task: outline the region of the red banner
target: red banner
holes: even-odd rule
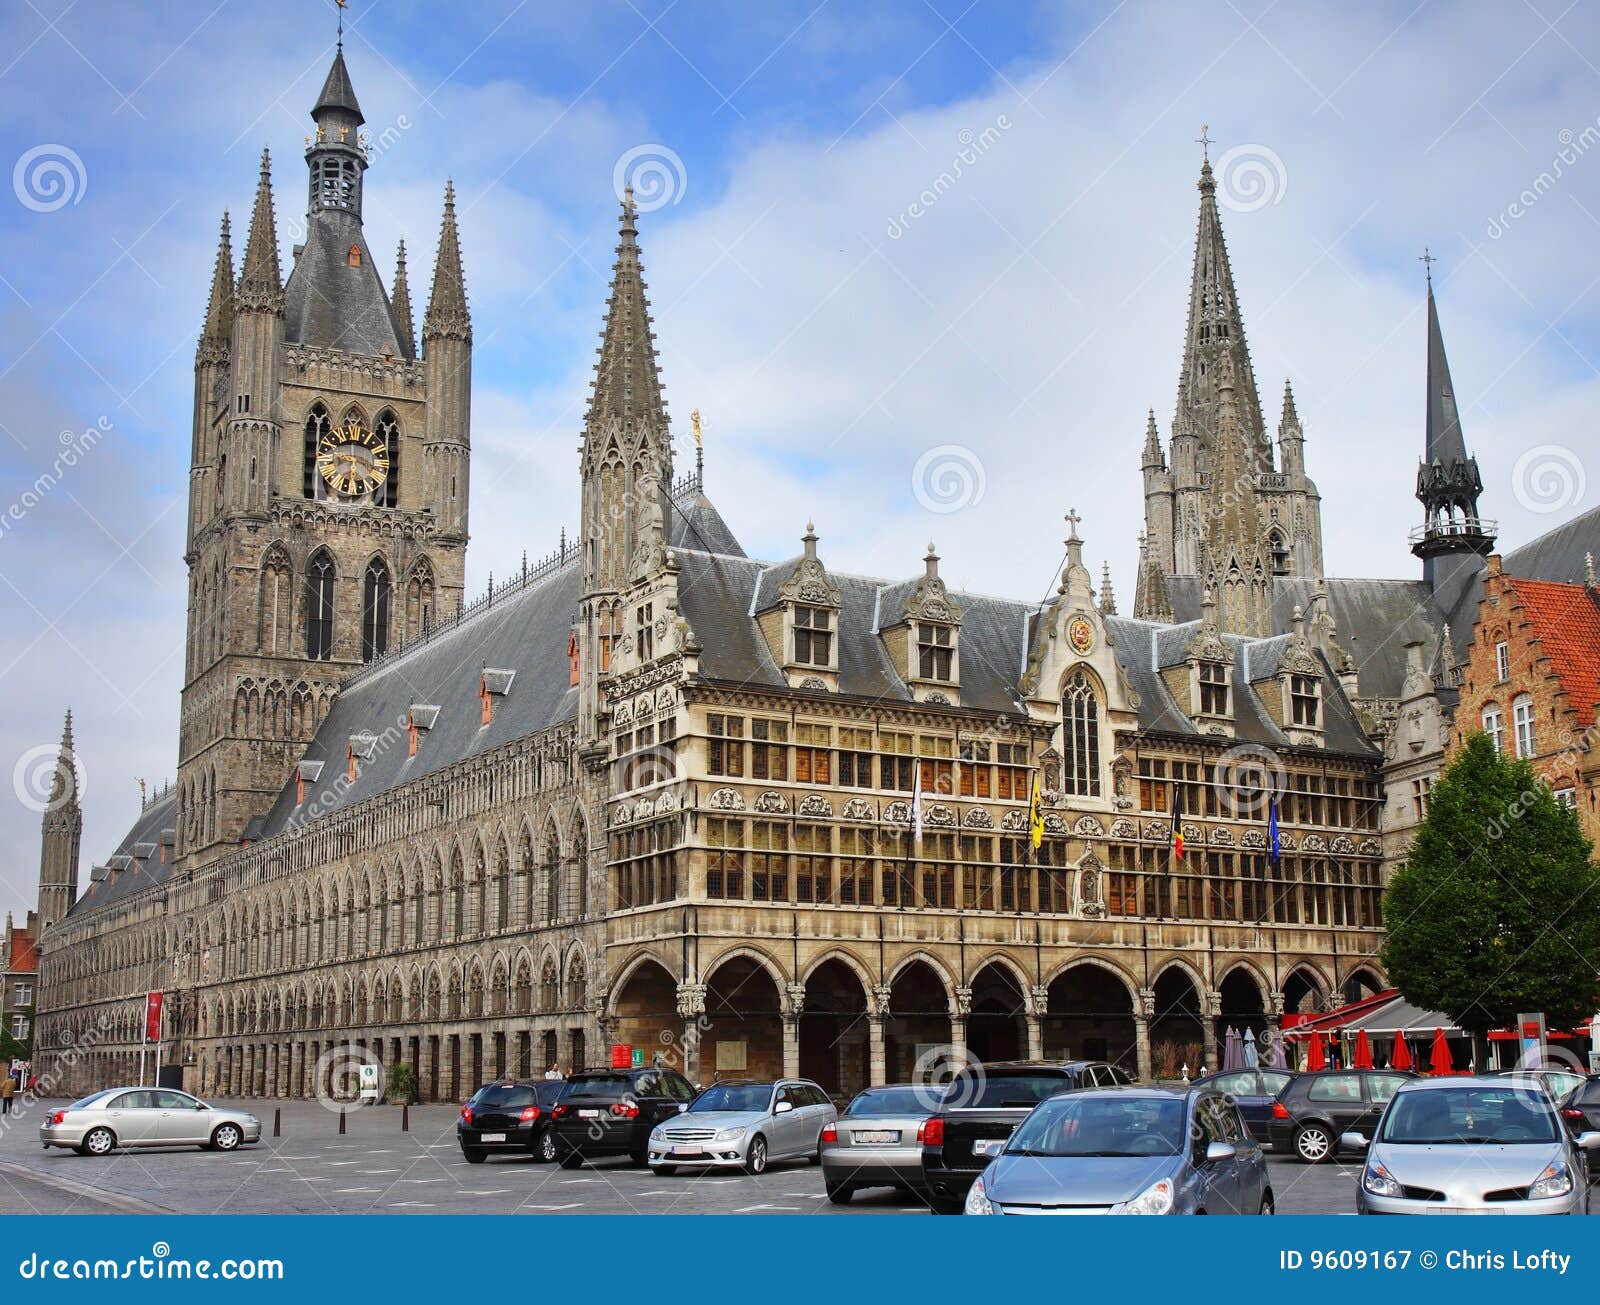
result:
[[[631,1044],[613,1044],[611,1048],[611,1069],[626,1069],[632,1066],[633,1049]]]
[[[159,1042],[161,1038],[161,1022],[164,997],[164,992],[149,992],[147,996],[145,1036],[146,1041]]]

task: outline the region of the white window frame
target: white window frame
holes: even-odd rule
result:
[[[19,981],[15,984],[13,1006],[30,1006],[34,1004],[33,987],[32,983]]]
[[[1498,704],[1491,703],[1484,707],[1481,716],[1481,725],[1483,730],[1490,738],[1497,753],[1504,753],[1504,725],[1503,714]]]
[[[1505,640],[1495,643],[1496,673],[1497,682],[1503,683],[1509,681],[1509,645]]]
[[[1568,809],[1576,810],[1577,805],[1577,798],[1576,787],[1566,786],[1553,790],[1553,796],[1557,803]]]
[[[1532,697],[1524,692],[1512,700],[1514,750],[1516,757],[1520,759],[1533,757],[1536,753],[1536,743]]]

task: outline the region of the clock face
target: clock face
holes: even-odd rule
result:
[[[353,419],[325,434],[318,440],[317,461],[318,471],[331,492],[346,498],[357,498],[373,494],[385,483],[390,465],[390,453],[384,438]]]
[[[1082,616],[1076,616],[1069,621],[1066,631],[1069,643],[1074,650],[1081,655],[1086,654],[1094,645],[1094,629],[1090,622]]]

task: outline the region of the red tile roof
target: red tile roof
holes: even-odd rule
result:
[[[1509,582],[1534,628],[1535,632],[1578,717],[1578,723],[1585,727],[1593,722],[1596,703],[1600,701],[1600,596],[1585,585],[1516,579]]]

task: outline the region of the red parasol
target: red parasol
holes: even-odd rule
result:
[[[1326,1063],[1321,1034],[1314,1031],[1311,1035],[1308,1047],[1306,1066],[1308,1071],[1320,1071],[1326,1067]]]
[[[1453,1073],[1453,1062],[1443,1029],[1436,1028],[1430,1056],[1430,1066],[1432,1073],[1440,1075]]]
[[[1393,1069],[1400,1070],[1409,1070],[1414,1066],[1408,1043],[1403,1032],[1396,1035],[1391,1061]]]
[[[1359,1069],[1373,1069],[1373,1063],[1368,1035],[1365,1029],[1359,1029],[1354,1052],[1353,1067]]]

